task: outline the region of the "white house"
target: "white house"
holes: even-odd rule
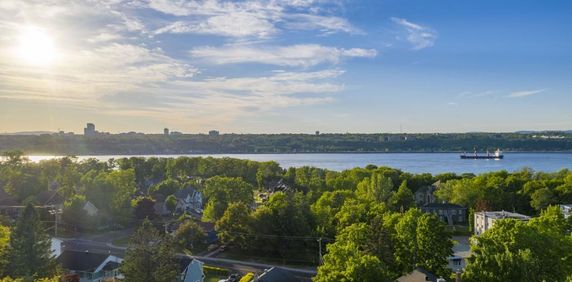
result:
[[[177,199],[176,210],[181,212],[190,211],[194,211],[202,214],[203,201],[201,193],[192,187],[188,187],[180,190],[173,194]]]
[[[94,204],[87,200],[83,207],[83,210],[85,210],[88,216],[97,216],[99,211],[99,210]]]
[[[476,212],[474,216],[474,231],[475,235],[480,235],[492,227],[497,220],[509,218],[525,221],[529,221],[530,217],[525,215],[503,211],[493,211],[489,212]]]
[[[567,218],[572,215],[572,204],[561,204],[560,206],[559,204],[562,214],[563,212],[564,217]]]

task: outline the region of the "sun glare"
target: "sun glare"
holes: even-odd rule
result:
[[[49,33],[42,29],[38,28],[25,28],[19,36],[19,43],[16,50],[18,57],[24,62],[28,64],[40,66],[47,66],[53,63],[56,57],[56,50],[53,38],[51,37]]]

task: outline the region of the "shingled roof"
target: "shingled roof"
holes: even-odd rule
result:
[[[75,251],[66,250],[62,252],[60,256],[57,259],[58,263],[60,263],[63,269],[78,271],[89,272],[93,272],[110,256],[107,254],[102,254],[89,252]]]

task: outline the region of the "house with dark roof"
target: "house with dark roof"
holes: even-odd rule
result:
[[[461,206],[455,204],[445,203],[431,203],[420,207],[423,212],[435,214],[441,220],[449,225],[463,224],[467,223],[467,209]]]
[[[177,199],[176,210],[180,212],[186,212],[184,211],[192,212],[196,212],[202,214],[203,201],[202,194],[194,188],[190,186],[180,190],[173,194]]]
[[[294,190],[282,179],[280,179],[276,181],[272,181],[267,185],[267,189],[269,193],[282,192],[291,192]]]
[[[115,278],[123,278],[122,274],[119,271],[119,267],[123,259],[112,255],[88,252],[64,250],[56,259],[64,271],[66,277],[79,277],[79,282],[100,282]]]
[[[269,269],[266,269],[263,273],[259,275],[257,280],[255,281],[264,282],[296,282],[301,281],[301,280],[297,278],[290,272],[289,271],[282,268],[277,267],[273,267]]]

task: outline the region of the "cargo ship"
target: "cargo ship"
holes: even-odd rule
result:
[[[475,150],[473,154],[468,154],[464,153],[461,155],[460,156],[461,159],[502,159],[505,157],[500,149],[498,149],[494,152],[496,153],[490,154],[487,150],[486,154],[483,154],[479,155],[476,150]]]

